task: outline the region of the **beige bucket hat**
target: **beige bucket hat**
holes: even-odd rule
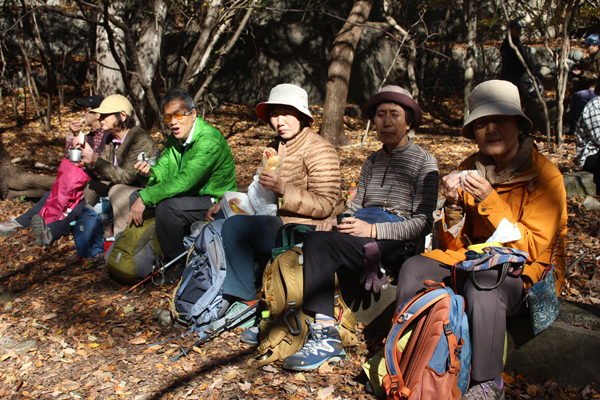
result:
[[[281,84],[274,87],[271,91],[268,101],[260,103],[256,106],[256,112],[259,118],[268,124],[269,122],[268,107],[270,104],[285,105],[293,107],[303,114],[309,117],[311,125],[314,121],[314,120],[308,108],[308,96],[305,90],[293,84]]]
[[[111,114],[116,113],[123,112],[129,116],[133,116],[133,108],[131,104],[127,98],[121,95],[112,95],[105,98],[102,102],[99,107],[91,110],[90,112],[94,113],[103,114]]]
[[[475,87],[468,97],[469,115],[462,128],[462,135],[467,138],[474,139],[471,123],[480,118],[487,116],[498,115],[515,116],[522,119],[525,123],[524,133],[530,130],[533,124],[531,120],[522,112],[518,88],[509,81],[499,80],[490,80],[479,84]]]

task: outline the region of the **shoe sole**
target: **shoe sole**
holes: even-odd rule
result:
[[[40,246],[45,247],[43,244],[43,239],[42,239],[44,228],[44,223],[41,216],[37,215],[35,215],[31,220],[30,226],[31,230],[35,236],[35,240],[34,245],[36,246]]]
[[[286,366],[285,359],[283,363],[283,368],[285,369],[297,371],[311,371],[318,368],[327,361],[331,364],[337,364],[344,360],[346,356],[345,352],[338,355],[332,356],[323,360],[316,364],[307,365],[291,366]]]

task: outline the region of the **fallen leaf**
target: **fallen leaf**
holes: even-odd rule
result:
[[[267,365],[262,368],[262,369],[264,372],[275,373],[279,373],[279,370],[276,368],[270,365]]]
[[[135,345],[144,344],[147,342],[145,338],[141,337],[139,337],[134,339],[129,342],[130,343]]]
[[[61,389],[65,391],[71,391],[79,389],[79,388],[81,385],[77,382],[70,380],[66,380],[61,383]]]
[[[329,386],[326,388],[322,389],[319,393],[319,399],[326,399],[331,396],[332,396],[334,391],[334,387],[333,386]]]

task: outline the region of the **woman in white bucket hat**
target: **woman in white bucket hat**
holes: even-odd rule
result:
[[[566,194],[562,176],[558,168],[539,152],[532,137],[526,134],[533,123],[521,112],[518,88],[508,81],[492,80],[477,85],[468,98],[470,114],[462,129],[463,136],[476,141],[479,151],[462,162],[459,167],[461,173],[455,172],[443,177],[440,184],[440,192],[446,199],[438,231],[441,248],[409,259],[400,270],[397,291],[397,307],[423,289],[426,279],[450,284],[451,266],[463,260],[470,244],[486,243],[504,218],[519,229],[520,237],[501,245],[529,253],[521,276],[508,276],[493,290],[481,290],[492,287],[498,282],[499,270],[493,269],[476,272],[477,287],[471,279],[455,282],[459,293],[465,297],[465,311],[469,319],[472,354],[470,387],[462,399],[505,399],[502,379],[506,316],[522,312],[527,289],[541,280],[548,264],[555,264],[557,294],[564,280],[566,224],[567,219]]]
[[[221,312],[227,311],[226,317],[231,318],[243,311],[256,299],[255,276],[255,257],[261,268],[265,266],[273,248],[278,230],[285,224],[296,223],[313,225],[341,213],[344,209],[339,158],[333,145],[310,128],[314,120],[308,108],[308,95],[302,88],[291,84],[279,84],[271,90],[268,101],[258,104],[256,108],[257,115],[277,132],[278,137],[263,150],[263,159],[279,160],[273,166],[275,172],[269,172],[265,167],[259,174],[259,183],[278,197],[277,216],[240,215],[227,219],[223,225],[222,235],[228,266],[223,292],[225,300]],[[211,221],[221,208],[220,204],[215,204],[208,212],[207,221]]]

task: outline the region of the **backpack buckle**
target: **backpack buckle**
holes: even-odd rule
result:
[[[450,324],[448,323],[443,325],[445,335],[448,336],[452,335],[452,332]]]
[[[299,316],[295,308],[289,308],[286,312],[283,317],[283,320],[287,326],[291,334],[295,336],[299,335],[301,332],[301,324]],[[293,328],[290,323],[288,319],[288,316],[290,313],[293,314],[294,320],[293,320],[296,324],[296,329]]]

